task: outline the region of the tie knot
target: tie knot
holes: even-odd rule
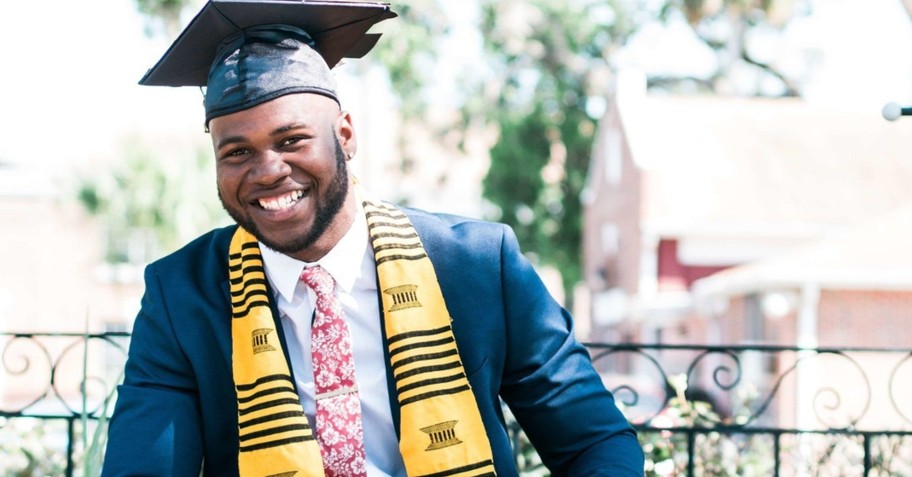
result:
[[[315,266],[313,267],[305,268],[299,278],[309,287],[314,290],[315,293],[318,297],[323,296],[331,296],[334,285],[333,277],[320,266]]]

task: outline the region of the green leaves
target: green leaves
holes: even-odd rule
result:
[[[491,166],[484,182],[484,196],[502,210],[499,219],[514,227],[521,244],[540,264],[553,266],[562,272],[565,291],[569,292],[581,278],[581,250],[582,208],[580,197],[588,168],[590,151],[594,140],[595,118],[590,117],[586,107],[590,97],[601,97],[606,93],[609,68],[606,52],[611,50],[614,39],[621,36],[615,31],[623,24],[604,2],[588,1],[563,2],[482,0],[484,35],[488,64],[494,65],[492,78],[503,87],[487,90],[497,94],[486,103],[500,106],[480,112],[499,127],[501,135],[491,151]]]
[[[448,28],[446,17],[437,1],[433,0],[412,0],[411,2],[395,5],[394,9],[400,17],[393,21],[389,21],[379,26],[384,30],[382,39],[368,57],[383,65],[387,70],[392,88],[399,99],[402,114],[408,117],[418,117],[427,108],[424,89],[430,80],[428,71],[433,63],[437,61],[435,42]]]
[[[183,10],[188,7],[202,4],[204,0],[135,0],[137,10],[146,15],[146,18],[151,22],[147,27],[147,34],[151,36],[156,34],[157,29],[153,24],[158,24],[168,38],[175,38],[179,32],[181,27],[180,16]]]
[[[94,170],[76,180],[76,197],[89,214],[99,217],[105,230],[105,252],[108,263],[144,263],[174,249],[198,234],[225,221],[226,217],[218,201],[213,178],[210,153],[201,149],[187,157],[167,158],[155,153],[156,148],[134,137],[124,148],[120,160],[102,171]]]

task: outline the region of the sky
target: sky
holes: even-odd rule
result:
[[[57,167],[62,162],[82,161],[95,155],[111,153],[113,138],[130,130],[167,131],[195,127],[202,133],[201,93],[190,88],[157,88],[141,87],[136,83],[168,46],[162,39],[154,40],[146,36],[144,25],[131,0],[89,0],[77,2],[62,0],[0,2],[0,44],[4,45],[0,69],[0,162]]]
[[[912,43],[912,22],[902,7],[900,0],[810,0],[810,15],[797,15],[782,31],[757,29],[747,39],[751,52],[761,61],[769,63],[805,84],[804,100],[841,109],[863,109],[878,114],[886,101],[912,102],[912,57],[904,53]],[[688,75],[705,78],[715,71],[717,60],[714,54],[683,21],[673,21],[666,25],[650,24],[632,36],[627,46],[613,61],[618,66],[636,67],[660,76]],[[735,69],[733,82],[750,83],[753,78],[748,71]],[[745,90],[754,90],[753,85],[747,84]],[[772,86],[768,93],[777,93]]]

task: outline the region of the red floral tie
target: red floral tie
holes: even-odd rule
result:
[[[334,281],[331,275],[319,266],[304,269],[301,278],[316,294],[315,316],[312,328],[312,354],[316,399],[316,432],[327,477],[366,477],[366,471],[360,401],[355,378],[355,372],[350,333],[340,304],[334,295]]]

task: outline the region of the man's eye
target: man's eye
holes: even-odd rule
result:
[[[229,161],[235,163],[242,161],[249,152],[247,149],[240,148],[236,149],[233,149],[221,155],[220,160],[225,161]]]
[[[282,143],[282,145],[285,146],[292,145],[301,141],[305,139],[304,137],[299,136],[295,136],[285,139]]]

